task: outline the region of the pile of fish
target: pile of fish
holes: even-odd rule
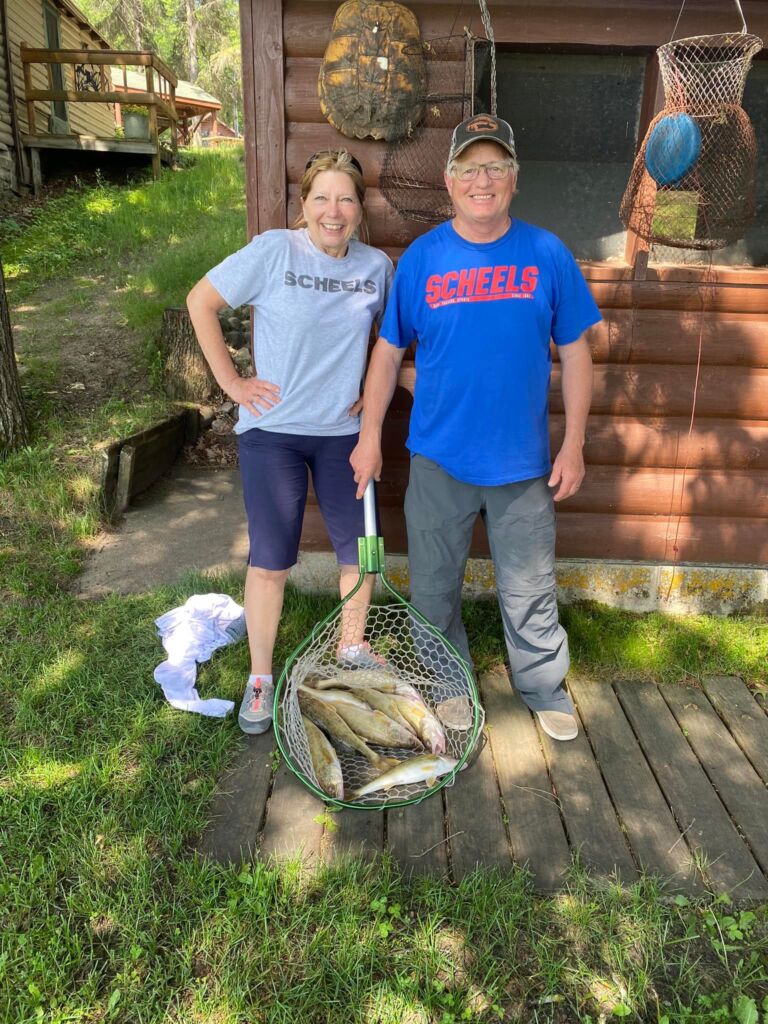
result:
[[[446,754],[446,734],[440,722],[414,687],[384,671],[357,669],[324,676],[311,672],[298,687],[298,699],[315,776],[322,790],[333,798],[354,801],[377,791],[425,782],[432,787],[437,778],[453,770],[458,761]],[[337,751],[343,754],[358,753],[377,770],[378,775],[366,784],[345,794],[345,784]],[[399,759],[377,753],[369,744],[390,749],[404,750],[405,758]],[[425,751],[409,757],[407,751]]]

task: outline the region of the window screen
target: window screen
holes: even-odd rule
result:
[[[623,261],[626,233],[617,214],[636,150],[646,59],[644,55],[538,53],[497,51],[497,110],[513,127],[520,164],[519,191],[512,204],[512,215],[554,231],[579,259]],[[489,70],[487,64],[480,74],[477,93],[489,110]]]

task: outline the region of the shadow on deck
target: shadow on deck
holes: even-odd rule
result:
[[[502,671],[481,678],[488,741],[471,769],[460,775],[455,784],[417,806],[385,812],[324,813],[324,806],[294,778],[284,763],[272,772],[273,734],[245,739],[237,763],[214,799],[212,822],[199,843],[200,854],[225,862],[300,857],[309,868],[350,856],[374,857],[386,848],[407,873],[432,873],[456,882],[479,865],[507,869],[513,864],[527,865],[540,892],[558,891],[576,853],[593,875],[631,882],[642,872],[657,874],[683,893],[726,892],[739,901],[768,900],[768,714],[738,678],[714,677],[704,680],[702,688],[623,682],[613,685],[582,681],[569,683],[581,723],[580,737],[569,743],[554,742],[541,732]]]

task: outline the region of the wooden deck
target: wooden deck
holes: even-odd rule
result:
[[[480,679],[487,716],[486,742],[473,766],[459,776],[454,785],[416,807],[384,813],[345,811],[333,815],[281,765],[272,772],[273,734],[244,739],[241,756],[214,800],[211,825],[200,841],[199,852],[225,862],[300,856],[310,868],[350,855],[374,856],[386,848],[407,872],[434,873],[456,881],[479,865],[505,869],[514,863],[527,865],[540,892],[557,891],[576,853],[593,874],[631,882],[643,870],[663,876],[672,887],[687,893],[726,892],[739,901],[768,900],[768,713],[738,678],[706,678],[701,688],[626,682],[616,683],[570,682],[582,729],[576,741],[558,744],[544,735],[510,686],[506,673],[496,672]]]

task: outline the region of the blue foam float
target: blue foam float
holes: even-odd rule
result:
[[[695,119],[686,113],[676,113],[663,116],[652,131],[647,141],[645,153],[645,164],[648,172],[658,185],[670,185],[680,181],[693,167],[701,154],[701,131]]]

